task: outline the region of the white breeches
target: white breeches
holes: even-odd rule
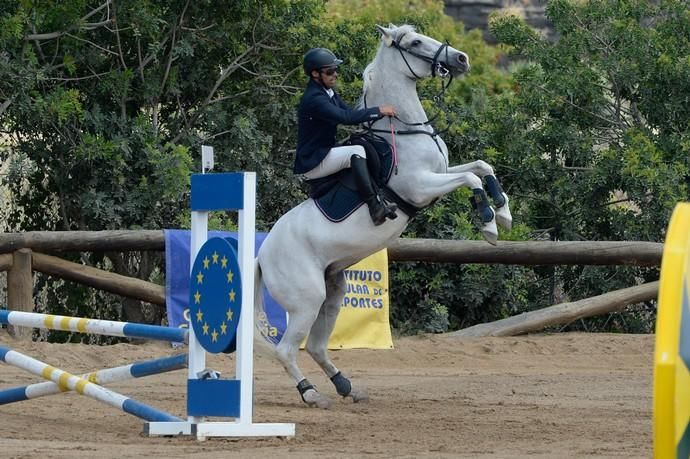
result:
[[[366,159],[366,153],[364,148],[359,145],[349,145],[347,146],[341,146],[332,148],[323,160],[313,169],[303,174],[305,178],[310,180],[325,177],[351,166],[350,161],[351,156],[355,154]]]

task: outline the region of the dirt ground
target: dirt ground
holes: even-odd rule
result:
[[[652,456],[652,371],[654,340],[653,335],[559,334],[464,340],[438,334],[396,339],[394,350],[343,350],[332,352],[336,364],[358,384],[369,389],[369,404],[355,404],[337,397],[331,384],[304,352],[299,358],[312,383],[336,399],[331,411],[305,407],[281,367],[265,357],[256,357],[254,422],[296,422],[295,439],[210,439],[202,443],[189,438],[149,438],[142,435],[143,421],[83,396],[67,393],[0,406],[0,456],[4,458],[339,458],[519,458],[608,457],[647,458]],[[64,370],[79,373],[173,354],[165,344],[97,346],[15,342],[2,330],[0,343]],[[110,389],[185,418],[185,369],[170,373],[111,384]],[[37,381],[36,377],[0,362],[0,389]],[[232,376],[235,362],[225,356],[212,356],[207,366]]]

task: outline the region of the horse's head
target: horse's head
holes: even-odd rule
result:
[[[458,76],[470,70],[469,58],[466,54],[450,46],[446,43],[442,43],[434,39],[416,32],[413,26],[408,25],[383,27],[376,25],[377,29],[381,32],[383,44],[400,54],[401,71],[408,73],[411,78],[419,79],[430,76],[439,76],[444,77],[449,75]]]

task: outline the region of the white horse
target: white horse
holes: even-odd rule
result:
[[[344,270],[364,258],[386,247],[400,236],[409,221],[409,215],[398,209],[398,217],[375,227],[364,205],[342,222],[334,223],[324,217],[311,198],[289,211],[276,222],[259,251],[256,266],[256,299],[257,327],[262,330],[261,320],[265,321],[261,285],[265,285],[272,296],[290,314],[285,334],[274,349],[275,355],[295,383],[304,402],[311,406],[330,408],[330,398],[320,393],[305,377],[296,362],[300,345],[307,336],[306,350],[332,381],[339,395],[352,398],[355,402],[369,400],[364,389],[354,387],[328,357],[327,343],[336,321],[346,289]],[[410,205],[417,208],[428,206],[436,199],[460,187],[470,187],[474,192],[474,200],[483,222],[482,233],[488,241],[495,244],[497,237],[496,222],[509,229],[512,221],[507,197],[496,180],[491,166],[483,161],[449,167],[447,146],[429,124],[416,90],[416,80],[433,76],[457,76],[469,70],[469,60],[466,54],[436,40],[418,33],[412,26],[376,27],[382,33],[382,42],[374,59],[364,71],[364,99],[370,107],[389,103],[396,108],[397,117],[392,120],[385,118],[374,123],[373,128],[391,141],[390,122],[400,135],[394,136],[398,167],[388,184],[389,188]],[[488,190],[497,208],[489,207],[482,180],[486,181]]]

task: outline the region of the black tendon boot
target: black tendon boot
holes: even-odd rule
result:
[[[370,215],[373,222],[376,226],[383,224],[387,218],[393,219],[397,217],[396,213],[397,207],[393,204],[385,205],[374,189],[369,174],[367,166],[367,160],[357,155],[352,155],[351,160],[351,166],[357,190],[361,197],[368,206]]]

